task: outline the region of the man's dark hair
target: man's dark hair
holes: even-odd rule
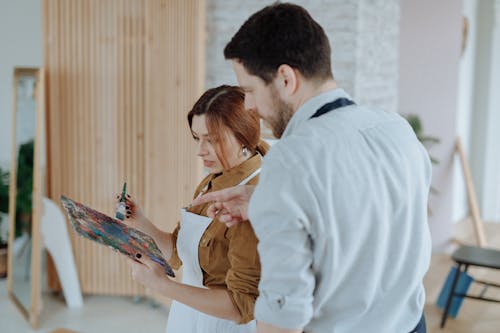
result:
[[[240,62],[250,74],[258,76],[268,84],[273,80],[280,65],[286,64],[296,69],[305,77],[322,81],[332,78],[329,41],[323,29],[309,14],[304,8],[293,4],[285,3],[278,3],[266,7],[252,15],[241,27],[224,49],[224,55],[226,59],[234,59]]]

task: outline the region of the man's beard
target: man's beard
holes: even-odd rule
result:
[[[294,113],[292,106],[281,99],[274,88],[272,92],[274,104],[274,112],[273,116],[266,120],[266,121],[271,129],[274,137],[278,139],[282,136],[288,124]]]

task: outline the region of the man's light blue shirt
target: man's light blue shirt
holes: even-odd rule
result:
[[[305,332],[408,332],[415,327],[422,314],[425,300],[425,294],[422,282],[429,265],[431,248],[427,216],[427,201],[431,177],[431,166],[427,152],[417,139],[409,124],[397,114],[354,105],[335,110],[317,118],[309,119],[323,105],[341,97],[350,98],[342,89],[334,89],[312,98],[300,107],[290,121],[282,137],[264,158],[260,180],[250,202],[249,217],[258,238],[262,272],[255,312],[256,319],[279,327],[293,329],[305,327]]]

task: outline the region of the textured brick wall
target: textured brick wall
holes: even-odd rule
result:
[[[398,74],[399,0],[304,0],[293,2],[306,8],[311,14],[324,28],[330,40],[332,51],[332,61],[334,75],[339,84],[360,103],[380,107],[392,111],[396,111],[397,102]],[[226,83],[237,84],[229,63],[223,58],[223,48],[241,25],[252,13],[274,2],[259,0],[251,1],[207,0],[206,88]]]
[[[399,20],[400,4],[399,0],[364,0],[359,2],[357,18],[358,22],[358,29],[356,35],[357,49],[354,88],[354,95],[358,97],[359,102],[383,108],[390,111],[397,111],[398,101],[399,48]]]

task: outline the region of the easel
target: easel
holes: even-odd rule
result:
[[[457,136],[455,148],[456,153],[458,153],[460,160],[464,176],[469,207],[474,229],[477,245],[477,246],[482,247],[487,247],[487,242],[484,229],[484,223],[480,215],[475,188],[473,183],[469,165],[461,141],[461,139]],[[454,241],[460,244],[464,242],[455,239]]]
[[[500,251],[495,249],[485,248],[488,246],[485,234],[485,225],[480,215],[476,194],[471,175],[470,170],[460,138],[457,138],[455,147],[460,159],[465,180],[468,202],[472,220],[477,244],[476,246],[464,245],[463,242],[454,240],[461,246],[451,254],[451,259],[455,262],[455,266],[449,273],[441,290],[437,303],[438,306],[444,309],[441,321],[440,327],[443,328],[450,312],[455,318],[461,305],[461,299],[465,298],[500,303],[500,299],[497,298],[485,297],[486,292],[489,287],[493,287],[500,288],[499,284],[490,281],[480,280],[472,276],[468,268],[472,267],[483,270],[490,269],[500,270]],[[482,291],[478,294],[468,292],[469,287],[472,282],[483,286]],[[477,276],[478,270],[473,273]]]

